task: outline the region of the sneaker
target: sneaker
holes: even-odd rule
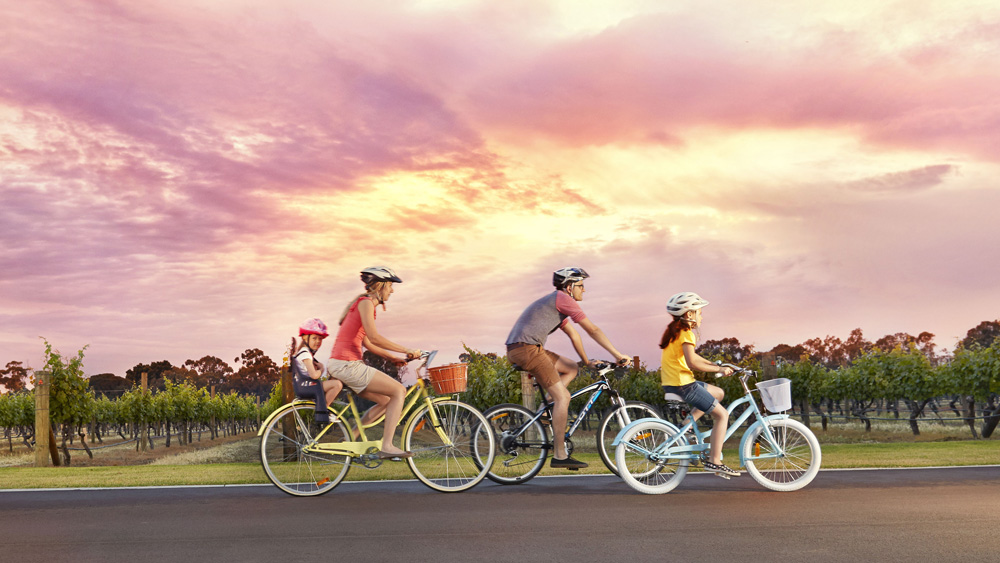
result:
[[[572,470],[579,470],[590,466],[586,463],[575,459],[571,457],[568,457],[564,459],[559,459],[552,457],[550,464],[550,468],[558,468]]]
[[[703,459],[702,462],[705,469],[715,473],[720,476],[728,478],[728,476],[740,476],[740,472],[732,469],[723,464],[715,464]]]

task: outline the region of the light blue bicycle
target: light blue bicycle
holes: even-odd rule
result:
[[[817,438],[809,428],[785,414],[764,415],[746,382],[757,375],[752,371],[730,364],[719,364],[733,369],[745,391],[745,395],[731,403],[727,409],[731,413],[742,404],[748,406],[730,427],[725,435],[726,441],[748,421],[753,421],[744,433],[739,447],[740,463],[755,480],[768,489],[785,492],[803,488],[814,479],[821,465],[821,449]],[[690,465],[700,463],[700,453],[708,450],[711,431],[701,432],[696,421],[689,416],[681,429],[666,420],[649,418],[638,420],[623,428],[614,440],[616,465],[623,480],[637,491],[647,494],[664,494],[676,488],[684,478]],[[791,408],[790,382],[785,378],[757,383],[757,389],[767,410],[776,414]],[[667,400],[682,400],[679,396],[667,393]]]

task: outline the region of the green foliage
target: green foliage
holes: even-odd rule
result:
[[[506,358],[492,354],[484,354],[466,347],[465,348],[468,358],[468,377],[467,390],[462,399],[483,411],[492,406],[503,403],[521,403],[521,385],[519,373]]]
[[[54,350],[49,342],[43,339],[45,343],[45,369],[51,373],[50,401],[50,415],[52,422],[61,423],[79,424],[89,422],[92,416],[95,398],[84,376],[82,367],[85,347],[67,362],[58,351]]]
[[[0,427],[8,428],[33,426],[35,414],[34,395],[32,392],[19,392],[0,395]]]
[[[996,340],[990,347],[985,347],[975,344],[968,348],[961,347],[957,350],[953,359],[947,367],[942,370],[951,392],[971,396],[980,401],[985,401],[993,394],[1000,393],[1000,340]]]
[[[777,377],[791,380],[792,396],[793,401],[801,401],[812,402],[823,396],[822,391],[831,371],[820,363],[814,362],[807,355],[803,355],[798,362],[792,363],[783,362],[778,366]]]

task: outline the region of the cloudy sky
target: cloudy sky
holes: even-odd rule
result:
[[[44,336],[67,355],[87,344],[85,371],[123,373],[135,364],[166,359],[176,364],[210,354],[230,361],[246,348],[260,348],[277,361],[299,322],[314,315],[333,323],[360,285],[356,274],[367,265],[390,264],[404,279],[378,320],[382,332],[407,347],[440,348],[446,360],[456,360],[462,344],[497,353],[522,307],[549,290],[552,270],[574,264],[590,271],[583,308],[621,350],[656,367],[668,296],[689,289],[711,301],[702,338],[735,337],[760,349],[861,329],[872,340],[889,333],[930,331],[948,348],[980,321],[1000,317],[1000,223],[1000,5],[994,1],[554,0],[443,1],[234,0],[172,1],[0,0],[0,358],[41,367]],[[550,348],[569,354],[568,340],[556,334]]]

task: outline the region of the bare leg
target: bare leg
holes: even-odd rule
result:
[[[571,394],[566,386],[579,374],[577,364],[566,358],[560,356],[559,360],[554,364],[560,378],[560,382],[545,389],[553,400],[552,415],[553,443],[554,448],[553,457],[557,459],[564,459],[569,456],[565,446],[565,435],[568,419],[568,410]]]
[[[381,448],[384,453],[405,453],[401,450],[392,445],[392,439],[399,421],[405,397],[405,387],[394,379],[383,373],[378,372],[360,396],[381,404],[378,395],[388,399],[385,408],[384,430]]]

